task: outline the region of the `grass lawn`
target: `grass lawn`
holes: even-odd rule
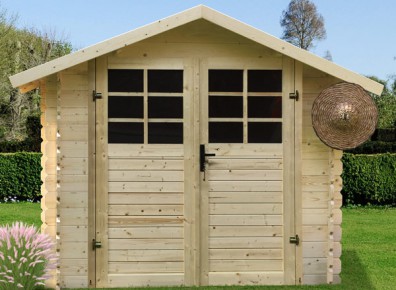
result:
[[[261,289],[265,290],[270,289],[280,290],[284,289],[321,290],[325,289],[342,290],[365,290],[376,289],[381,290],[396,289],[396,209],[356,208],[358,209],[343,209],[342,266],[342,283],[338,285],[300,286],[250,286],[242,287],[238,286],[228,287],[202,287],[199,289],[212,290],[222,289],[233,290],[237,290],[244,289],[248,290]],[[0,204],[0,225],[19,220],[36,226],[40,226],[40,204],[19,203],[21,204]],[[164,287],[162,288],[150,288],[166,290],[174,289],[189,289],[186,287]]]
[[[26,223],[29,225],[33,225],[39,228],[41,227],[41,215],[40,217],[41,210],[40,203],[32,203],[25,202],[21,203],[0,203],[0,225],[11,224],[16,221],[21,221]]]

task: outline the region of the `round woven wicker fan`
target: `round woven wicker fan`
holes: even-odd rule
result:
[[[342,150],[355,148],[367,140],[374,132],[376,127],[378,116],[376,105],[370,96],[361,86],[354,84],[344,82],[332,86],[322,91],[319,96],[315,99],[312,109],[312,121],[314,129],[318,137],[327,145],[333,148]]]

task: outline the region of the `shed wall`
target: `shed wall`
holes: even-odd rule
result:
[[[340,192],[342,187],[342,181],[340,176],[342,172],[342,151],[329,148],[320,141],[312,127],[311,110],[313,102],[322,90],[341,81],[310,67],[305,67],[303,82],[303,133],[302,156],[302,210],[303,234],[302,238],[303,256],[303,284],[340,283],[341,264],[340,260],[341,252],[341,221],[342,217],[340,208],[342,203],[342,197]]]
[[[43,176],[43,230],[54,237],[58,235],[58,249],[60,253],[60,271],[58,282],[61,287],[88,287],[88,253],[90,246],[88,239],[88,104],[90,99],[88,62],[58,73],[58,78],[53,76],[47,78],[44,86],[42,105],[45,110],[42,120],[43,128]],[[302,220],[303,276],[302,283],[311,284],[339,282],[341,247],[340,243],[341,233],[341,212],[339,208],[341,204],[341,151],[331,150],[318,139],[311,125],[311,110],[314,99],[324,89],[340,80],[336,79],[311,68],[305,67],[303,82],[303,98],[302,191]],[[137,58],[184,57],[222,57],[225,62],[227,57],[280,58],[280,54],[246,40],[240,36],[215,30],[209,24],[206,30],[212,33],[202,35],[194,24],[151,39],[112,53],[108,58],[114,63],[122,64]],[[49,280],[47,286],[53,286],[56,280]],[[187,39],[185,43],[177,43],[180,38]]]
[[[60,274],[58,281],[61,287],[88,287],[88,161],[88,64],[85,63],[58,73],[59,86],[57,107],[58,123],[58,153],[57,157],[58,163],[58,196],[59,200],[58,209],[58,248],[60,255]]]
[[[42,201],[41,205],[42,211],[41,215],[42,225],[41,230],[52,237],[55,242],[56,238],[56,219],[57,197],[57,110],[57,80],[56,75],[52,75],[41,83],[41,122],[42,126],[41,133],[42,142],[41,146],[41,150],[43,154],[41,160],[42,171],[41,173],[42,187],[41,185]],[[48,287],[55,287],[56,283],[56,274],[54,270],[52,278],[45,281]]]

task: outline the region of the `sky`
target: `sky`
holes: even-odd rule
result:
[[[6,9],[9,15],[18,14],[17,26],[21,28],[28,27],[48,31],[56,31],[57,35],[72,43],[73,47],[79,49],[86,47],[198,5],[203,4],[277,37],[282,35],[280,20],[283,11],[287,8],[289,0],[128,0],[0,0],[0,9]],[[316,4],[318,11],[324,18],[327,37],[324,41],[317,42],[315,47],[310,51],[322,57],[329,51],[334,62],[348,69],[367,76],[376,76],[384,80],[392,79],[396,74],[396,19],[394,15],[396,8],[396,0],[311,0]]]

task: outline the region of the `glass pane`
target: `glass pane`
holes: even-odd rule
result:
[[[183,144],[183,123],[148,123],[148,144]]]
[[[282,118],[282,97],[248,97],[248,118]]]
[[[248,122],[248,143],[282,143],[282,122]]]
[[[139,144],[144,142],[143,128],[144,129],[143,123],[138,123],[116,122],[108,122],[108,143],[116,143]]]
[[[109,96],[108,107],[108,118],[143,118],[143,97],[139,97]]]
[[[248,70],[248,92],[282,92],[282,70]]]
[[[143,70],[137,70],[110,69],[108,72],[108,88],[109,92],[143,92]]]
[[[243,122],[209,122],[209,143],[243,143]]]
[[[209,96],[209,117],[238,117],[243,118],[243,100],[242,96]]]
[[[172,93],[183,92],[183,70],[148,70],[148,92],[163,92]]]
[[[209,70],[209,92],[243,92],[243,70]]]
[[[183,97],[149,97],[148,102],[148,118],[183,118]]]

